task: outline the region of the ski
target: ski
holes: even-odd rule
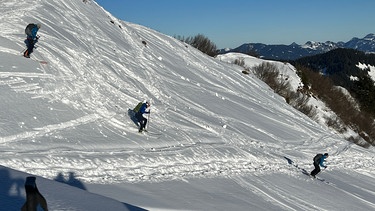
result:
[[[322,178],[316,176],[314,177],[309,174],[305,174],[304,172],[304,174],[309,176],[312,180],[316,180],[327,184],[329,184],[331,183]]]
[[[160,133],[152,132],[151,130],[151,132],[146,130],[145,132],[151,135],[157,135],[158,136],[163,134]]]
[[[305,175],[314,180],[319,180],[317,181],[323,182],[327,184],[330,184],[330,182],[328,182],[324,179],[320,178],[316,176],[315,177],[311,176],[311,175],[308,171],[303,168],[299,167],[296,163],[289,158],[285,156],[283,157],[289,162],[287,163],[295,167],[299,170],[301,171],[301,173]]]
[[[32,60],[40,63],[41,64],[48,64],[48,62],[43,60],[38,60],[30,57],[26,57],[22,54],[21,56],[27,59],[31,59]]]
[[[146,130],[144,130],[138,133],[143,134],[145,134],[157,136],[163,135],[161,133],[157,133],[148,131]]]

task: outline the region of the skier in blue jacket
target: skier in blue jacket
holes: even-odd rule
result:
[[[25,43],[27,47],[27,49],[24,53],[24,57],[29,58],[30,58],[30,55],[33,51],[35,43],[39,40],[38,39],[37,33],[41,26],[41,24],[36,24],[30,23],[32,24],[28,24],[25,30],[25,35],[26,33],[27,37],[25,41]]]
[[[314,162],[313,164],[315,168],[311,173],[310,175],[315,178],[316,175],[321,171],[320,166],[326,168],[328,167],[325,164],[324,166],[325,159],[329,156],[328,153],[323,154],[325,155],[321,154],[317,154],[314,158]]]
[[[139,132],[140,132],[144,131],[147,123],[147,118],[144,117],[143,114],[148,114],[150,113],[149,109],[150,111],[150,104],[147,100],[147,102],[142,104],[141,108],[139,110],[135,115],[135,116],[140,124]]]

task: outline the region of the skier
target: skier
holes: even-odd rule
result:
[[[27,49],[24,53],[24,57],[29,58],[30,58],[30,55],[33,51],[35,43],[38,42],[38,38],[37,33],[41,26],[41,24],[37,23],[39,24],[29,23],[25,29],[25,33],[27,36],[25,43],[27,47]]]
[[[325,155],[321,154],[317,154],[314,158],[314,162],[313,164],[315,168],[310,174],[311,176],[315,178],[315,177],[321,170],[320,171],[320,166],[326,168],[328,167],[325,164],[324,166],[325,159],[329,156],[328,153],[323,154]]]
[[[147,122],[147,118],[144,117],[143,114],[149,114],[150,112],[150,104],[147,100],[146,103],[143,103],[135,115],[135,116],[137,120],[140,124],[139,132],[146,131],[145,129]]]
[[[40,210],[36,208],[38,208],[38,205],[43,208],[44,211],[48,211],[47,201],[39,191],[36,184],[35,179],[36,181],[36,177],[30,176],[26,178],[25,186],[26,196],[26,201],[23,206],[22,205],[21,211]]]

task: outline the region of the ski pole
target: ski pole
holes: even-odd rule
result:
[[[317,175],[316,173],[316,176],[323,172],[326,168],[322,169]]]
[[[21,54],[25,52],[27,49],[27,47],[25,48],[20,52]]]
[[[151,109],[148,115],[148,119],[147,130],[149,129],[150,119]]]

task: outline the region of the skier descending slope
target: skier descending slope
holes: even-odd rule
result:
[[[35,43],[38,42],[39,36],[37,36],[37,33],[41,26],[41,24],[37,23],[39,24],[29,23],[25,29],[25,33],[27,36],[25,43],[27,47],[27,49],[24,53],[24,57],[29,58],[30,58],[30,55],[33,51]]]
[[[317,154],[314,158],[313,160],[314,162],[313,164],[315,168],[311,173],[310,175],[315,178],[315,177],[321,170],[320,171],[320,166],[325,167],[323,168],[327,168],[328,167],[324,165],[325,160],[328,156],[328,153],[323,154],[325,155],[321,154]]]
[[[146,131],[145,129],[147,122],[147,118],[144,117],[143,114],[150,114],[150,104],[147,100],[145,104],[144,102],[140,107],[139,106],[138,104],[136,108],[137,109],[134,109],[136,113],[135,116],[137,120],[140,124],[139,132]],[[138,110],[137,107],[139,107],[140,108]]]

